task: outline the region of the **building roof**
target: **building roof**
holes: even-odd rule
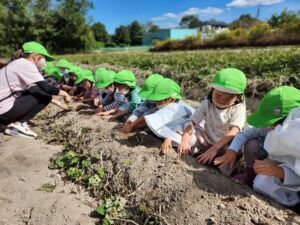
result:
[[[226,27],[228,26],[225,22],[213,20],[209,20],[211,21],[206,21],[201,24],[201,28],[202,26],[206,26],[208,25],[222,27]]]

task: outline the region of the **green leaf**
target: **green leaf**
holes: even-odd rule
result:
[[[101,178],[104,177],[105,173],[105,171],[104,167],[98,167],[96,170],[98,174]]]
[[[83,167],[87,167],[91,165],[91,161],[89,160],[83,160],[81,163]]]
[[[88,180],[88,182],[90,186],[96,187],[100,186],[101,182],[101,181],[100,177],[96,174],[97,175],[91,176]]]
[[[55,160],[55,164],[56,164],[58,168],[63,168],[65,165],[65,158],[61,156],[58,156]]]
[[[53,185],[49,183],[45,183],[47,184],[43,184],[39,189],[38,187],[37,191],[43,191],[49,193],[51,193],[55,190],[56,186],[57,185]]]
[[[105,216],[106,212],[106,208],[105,204],[101,204],[97,207],[96,211],[99,215],[104,216]]]

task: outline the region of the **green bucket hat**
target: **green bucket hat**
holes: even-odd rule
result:
[[[78,75],[77,74],[77,78],[75,82],[77,84],[78,84],[85,80],[88,80],[94,83],[95,82],[94,78],[93,73],[92,71],[87,69],[83,69],[83,71],[82,69]]]
[[[47,64],[45,68],[44,69],[45,77],[53,76],[51,77],[53,77],[57,80],[61,80],[62,76],[63,78],[63,73],[61,73],[57,67],[51,62],[47,62]]]
[[[63,58],[64,59],[60,59],[57,64],[57,67],[70,69],[73,65],[71,64],[73,63],[71,63],[67,60]]]
[[[182,99],[181,95],[180,94],[180,87],[176,82],[171,79],[167,78],[161,80],[157,86],[156,86],[151,94],[146,97],[147,100],[155,101],[159,101],[164,100],[168,98],[175,98],[178,100]]]
[[[75,73],[73,74],[78,75],[80,72],[81,74],[81,68],[77,66],[72,66],[69,71],[69,73]]]
[[[101,75],[102,77],[104,73],[105,74],[108,70],[104,68],[100,68],[96,69],[94,73],[95,77],[95,81],[96,83],[100,81],[101,77]]]
[[[249,116],[247,120],[249,124],[257,128],[264,128],[270,126],[274,124],[278,121],[286,117],[291,110],[296,107],[300,106],[300,91],[293,87],[285,86],[281,86],[283,87],[278,87],[273,89],[266,94],[261,101],[256,111]]]
[[[103,88],[105,88],[110,85],[114,82],[114,79],[116,75],[116,72],[109,70],[110,71],[106,71],[106,73],[104,73],[99,77],[99,81],[97,82],[95,86],[100,89]]]
[[[162,75],[158,74],[152,74],[146,79],[142,88],[140,92],[139,91],[139,96],[145,98],[151,94],[156,86],[157,86],[159,82],[163,80],[165,78]]]
[[[119,72],[115,75],[114,82],[122,84],[126,84],[127,85],[131,88],[135,88],[136,86],[136,80],[135,76],[132,71],[128,70],[123,70]]]
[[[245,74],[241,71],[237,69],[233,68],[225,68],[227,69],[220,70],[215,76],[213,82],[212,80],[211,87],[212,87],[217,90],[228,93],[235,94],[242,94],[246,88],[247,84],[247,82]]]
[[[22,48],[24,53],[27,54],[39,54],[44,56],[47,61],[53,61],[55,58],[49,54],[44,46],[36,42],[32,41],[31,42],[27,42],[23,44]]]

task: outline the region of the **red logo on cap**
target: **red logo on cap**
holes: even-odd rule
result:
[[[276,115],[280,115],[281,114],[281,110],[277,107],[275,109],[274,107],[273,113]]]

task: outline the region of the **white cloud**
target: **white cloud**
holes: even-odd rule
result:
[[[260,5],[269,5],[283,2],[286,0],[234,0],[225,6],[230,7],[248,7]]]
[[[194,7],[192,7],[185,11],[177,14],[169,12],[170,13],[166,13],[161,16],[152,18],[151,21],[161,21],[165,20],[170,19],[180,20],[183,16],[189,15],[202,16],[211,16],[218,15],[223,13],[223,10],[219,8],[209,7],[203,9]]]

